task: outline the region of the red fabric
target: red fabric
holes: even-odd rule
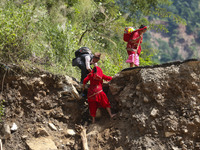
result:
[[[138,51],[137,52],[139,56],[141,52],[141,45],[143,37],[142,35],[141,40],[139,39],[135,42],[137,43],[133,43],[130,41],[127,43],[127,48],[130,48],[137,49],[138,44],[140,41],[140,44],[138,48]],[[131,40],[138,38],[140,36],[138,30],[139,32],[139,28],[137,31],[133,32],[133,34],[131,36],[130,40]],[[134,51],[129,51],[127,50],[128,55],[132,54],[136,54],[135,53]]]
[[[88,105],[89,103],[89,108],[90,114],[93,118],[94,117],[96,116],[96,112],[98,108],[98,103],[96,102],[89,102]]]
[[[135,30],[138,31],[142,30],[147,29],[147,26],[143,26],[145,27]]]
[[[101,99],[103,99],[99,102],[94,101],[88,102],[89,106],[90,114],[93,118],[94,117],[96,116],[96,112],[98,108],[103,107],[101,108],[105,108],[109,107],[110,109],[110,103],[107,98],[106,94],[103,92],[100,94],[96,95],[96,98]]]
[[[83,84],[85,84],[89,81],[90,81],[90,85],[89,87],[87,96],[89,105],[90,113],[92,117],[93,114],[93,118],[95,114],[96,116],[96,109],[99,107],[104,107],[102,108],[110,107],[110,104],[106,95],[103,91],[102,84],[103,84],[103,80],[107,80],[108,81],[112,80],[112,78],[113,77],[104,75],[100,67],[96,66],[97,71],[95,74],[94,71],[95,66],[92,71],[92,72],[88,74],[86,78],[83,80]]]

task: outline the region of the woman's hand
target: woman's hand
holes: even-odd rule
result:
[[[88,69],[89,72],[93,71],[91,70],[93,69]]]
[[[82,91],[86,90],[85,89],[85,84],[83,84],[82,87]]]

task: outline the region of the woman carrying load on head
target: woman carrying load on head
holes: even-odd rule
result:
[[[129,41],[127,44],[127,48],[128,58],[126,61],[126,63],[130,63],[130,67],[139,66],[139,56],[141,52],[141,45],[143,37],[143,34],[146,32],[147,28],[146,26],[142,25],[141,25],[139,29],[138,29],[133,32]]]
[[[92,117],[92,123],[95,123],[95,119],[97,108],[101,107],[106,109],[108,111],[109,115],[111,118],[115,116],[115,114],[112,114],[111,111],[110,107],[110,103],[106,95],[103,90],[102,86],[103,82],[103,80],[107,80],[108,81],[112,80],[112,78],[111,76],[107,76],[103,74],[103,72],[101,68],[97,66],[96,65],[93,69],[87,76],[83,81],[83,89],[85,89],[85,84],[89,81],[90,81],[90,85],[88,90],[87,99],[88,97],[88,102],[89,106],[90,114]]]

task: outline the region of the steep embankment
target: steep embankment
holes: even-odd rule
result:
[[[118,74],[112,81],[110,88],[110,92],[112,95],[113,100],[118,101],[120,119],[119,125],[123,123],[119,130],[123,136],[118,136],[117,139],[126,143],[123,148],[126,149],[151,149],[155,150],[162,149],[168,150],[171,149],[175,150],[180,149],[200,149],[199,137],[200,113],[200,61],[187,61],[183,63],[178,62],[149,67],[135,68],[130,70],[126,69]],[[118,123],[114,126],[117,127]]]
[[[23,150],[27,149],[36,150],[58,149],[73,150],[83,149],[80,126],[87,129],[87,139],[89,148],[94,150],[98,149],[135,150],[149,149],[154,150],[166,150],[170,149],[174,150],[185,149],[200,149],[199,133],[200,117],[200,61],[192,60],[184,62],[177,62],[154,66],[132,68],[128,68],[115,75],[113,79],[105,89],[112,105],[112,110],[117,113],[116,117],[110,120],[106,111],[102,109],[97,120],[97,124],[91,124],[89,119],[87,102],[79,97],[81,90],[80,85],[73,79],[67,76],[61,76],[39,71],[38,70],[28,74],[21,69],[14,66],[5,66],[1,65],[0,76],[1,90],[0,99],[5,101],[5,116],[1,125],[1,137],[4,149],[9,150]],[[17,125],[18,129],[14,129],[13,123]]]
[[[1,79],[0,80],[2,87],[0,95],[0,100],[4,100],[5,110],[5,115],[1,124],[1,135],[0,139],[3,139],[3,147],[7,150],[20,150],[31,149],[36,150],[41,148],[45,150],[50,149],[76,149],[81,146],[80,136],[74,133],[75,131],[75,124],[80,123],[84,119],[80,117],[84,107],[83,102],[79,101],[79,95],[77,90],[80,90],[80,85],[70,77],[55,75],[45,72],[34,70],[30,73],[24,72],[22,69],[15,66],[5,66],[1,65],[0,75]],[[17,130],[12,129],[14,122],[17,126]]]

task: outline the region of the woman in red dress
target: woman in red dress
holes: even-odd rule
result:
[[[143,35],[147,30],[147,27],[143,25],[141,25],[140,28],[134,31],[133,32],[129,41],[127,44],[127,48],[128,58],[126,61],[126,63],[130,63],[130,67],[139,66],[139,56],[141,52],[141,46],[140,44],[142,43]]]
[[[102,88],[103,80],[103,79],[108,81],[112,80],[112,78],[111,76],[107,76],[103,74],[103,72],[100,67],[97,66],[93,68],[93,69],[87,76],[83,81],[83,91],[85,88],[85,84],[89,81],[90,81],[90,85],[88,90],[87,99],[88,97],[88,102],[89,106],[90,114],[92,117],[92,123],[96,122],[95,121],[96,112],[97,108],[101,107],[105,108],[108,112],[111,118],[114,117],[115,114],[112,114],[111,111],[110,107],[110,103],[107,97]]]

